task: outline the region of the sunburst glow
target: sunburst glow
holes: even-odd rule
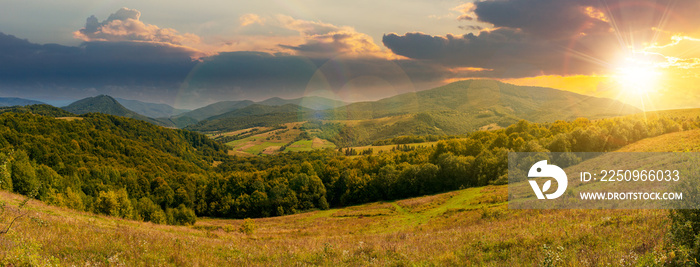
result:
[[[653,91],[658,86],[658,82],[661,74],[652,62],[628,59],[621,66],[617,68],[617,72],[614,77],[616,81],[626,93],[630,93],[638,95],[643,95]]]

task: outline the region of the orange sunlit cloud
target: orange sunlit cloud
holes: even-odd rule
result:
[[[392,59],[403,58],[381,48],[369,35],[359,32],[352,27],[336,25],[319,21],[313,21],[298,19],[285,15],[279,14],[275,16],[265,17],[254,14],[245,14],[239,18],[241,28],[256,24],[269,32],[276,31],[287,31],[287,34],[269,34],[264,32],[260,34],[241,34],[233,38],[220,38],[208,45],[208,49],[219,52],[240,51],[257,51],[275,53],[281,52],[293,55],[312,57],[374,57]]]
[[[258,24],[263,25],[265,20],[258,15],[249,13],[250,14],[245,14],[240,17],[239,21],[242,27],[243,27],[254,24]]]

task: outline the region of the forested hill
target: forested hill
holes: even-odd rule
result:
[[[85,114],[78,118],[60,119],[28,113],[7,112],[0,115],[0,188],[36,197],[53,204],[114,215],[129,214],[128,217],[136,217],[150,221],[153,215],[164,219],[166,214],[193,214],[191,203],[194,199],[194,188],[197,181],[209,179],[212,163],[225,157],[225,147],[200,134],[183,130],[168,129],[133,119],[95,113]],[[114,203],[126,203],[130,198],[129,205],[118,205]],[[189,204],[178,209],[181,203]]]
[[[85,98],[77,101],[63,108],[65,110],[78,115],[88,113],[100,113],[124,117],[136,119],[158,125],[167,126],[173,126],[171,125],[164,125],[164,123],[137,113],[126,108],[112,97],[105,95],[100,95],[98,96]]]
[[[35,104],[37,105],[19,106],[0,107],[0,113],[14,112],[15,113],[31,113],[39,115],[47,116],[52,117],[68,117],[75,116],[75,114],[69,112],[59,108],[46,104]]]

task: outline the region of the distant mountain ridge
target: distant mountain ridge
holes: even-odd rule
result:
[[[0,107],[19,106],[23,106],[41,104],[46,104],[42,102],[34,100],[20,98],[12,97],[0,97]]]
[[[281,106],[287,104],[292,104],[303,107],[315,110],[324,110],[328,109],[337,108],[349,104],[348,102],[340,101],[317,96],[308,96],[292,99],[284,99],[277,97],[270,98],[256,103],[258,104],[272,106]]]
[[[277,105],[273,105],[253,104],[243,108],[235,110],[219,115],[208,118],[207,120],[215,120],[225,118],[229,118],[251,116],[268,114],[273,113],[281,113],[302,112],[302,113],[315,111],[312,109],[293,104],[287,103],[289,104]]]
[[[298,121],[303,118],[298,114],[307,114],[315,112],[315,110],[303,107],[293,104],[287,104],[280,106],[270,106],[258,104],[253,104],[244,108],[228,112],[220,115],[214,116],[187,127],[184,129],[199,131],[220,131],[233,128],[240,129],[255,127],[269,126]]]
[[[244,100],[240,101],[224,101],[218,102],[193,110],[189,112],[183,113],[173,117],[189,117],[195,119],[199,121],[206,119],[210,117],[218,115],[238,109],[244,108],[255,103],[255,102],[248,100]]]
[[[274,97],[258,102],[249,100],[233,101],[221,101],[193,110],[176,109],[166,104],[160,104],[117,98],[105,95],[95,96],[75,101],[62,109],[77,114],[94,112],[133,118],[168,127],[184,128],[202,121],[219,119],[228,116],[239,117],[249,115],[260,115],[266,112],[280,113],[285,108],[269,108],[293,105],[295,112],[301,111],[306,112],[339,107],[347,104],[346,102],[315,96],[304,97],[292,99],[285,99]],[[253,105],[257,106],[235,113],[234,111],[243,109]]]
[[[177,109],[169,105],[165,104],[153,103],[145,102],[137,100],[131,100],[119,98],[115,98],[118,102],[126,108],[139,114],[152,118],[156,118],[169,117],[191,111],[184,109]]]
[[[282,106],[290,104],[311,110],[323,110],[341,107],[349,103],[317,96],[308,96],[292,99],[284,99],[277,97],[273,97],[262,101],[256,102],[248,100],[234,101],[223,101],[214,103],[204,107],[200,108],[174,116],[170,117],[169,121],[181,128],[199,122],[197,121],[220,119],[226,116],[225,114],[256,104],[266,106]]]
[[[124,117],[145,121],[157,125],[168,126],[156,120],[137,113],[126,108],[115,99],[110,96],[104,95],[100,95],[98,96],[85,98],[77,101],[67,106],[62,108],[67,111],[79,115],[87,113],[100,113]]]

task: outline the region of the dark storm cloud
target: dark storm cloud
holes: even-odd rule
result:
[[[478,20],[490,23],[498,27],[518,28],[527,33],[551,39],[574,36],[583,32],[588,33],[595,33],[606,32],[611,29],[627,33],[636,31],[649,30],[653,27],[676,32],[695,32],[700,21],[700,1],[690,0],[607,0],[603,1],[577,0],[506,0],[504,1],[483,1],[475,3],[473,12],[477,15]]]
[[[272,96],[289,97],[297,97],[316,90],[322,90],[340,94],[346,85],[360,78],[372,77],[376,81],[381,81],[383,85],[389,85],[406,89],[416,86],[423,89],[433,86],[452,73],[444,67],[429,65],[411,60],[393,61],[380,58],[312,58],[283,54],[271,54],[259,52],[229,52],[206,58],[192,72],[180,92],[190,96],[214,96],[221,95],[231,99],[264,99]],[[367,88],[357,88],[355,93],[364,95],[368,99],[387,96],[368,85]]]
[[[85,86],[96,87],[108,85],[159,85],[168,84],[188,73],[196,63],[191,59],[192,51],[184,48],[160,44],[121,42],[87,42],[77,47],[72,47],[53,44],[40,45],[8,35],[0,33],[0,83],[6,84],[24,84],[28,83],[37,84],[63,86]]]
[[[497,77],[501,78],[524,77],[546,74],[557,74],[564,75],[574,73],[589,73],[594,72],[604,66],[599,62],[588,57],[602,58],[610,55],[604,55],[607,51],[589,51],[586,44],[602,40],[592,36],[581,38],[578,43],[562,42],[556,42],[534,37],[518,30],[504,28],[489,32],[483,31],[479,35],[467,34],[460,36],[432,36],[420,33],[408,33],[402,36],[391,34],[385,35],[383,39],[384,44],[397,54],[411,58],[433,62],[453,67],[468,67],[489,69],[493,71],[475,72],[475,76]],[[582,57],[570,51],[574,49],[586,51],[587,57]],[[594,52],[599,54],[590,54]]]
[[[493,28],[476,34],[433,36],[420,33],[386,34],[381,41],[393,52],[402,56],[452,67],[468,67],[489,69],[493,71],[479,72],[477,76],[502,78],[525,77],[537,75],[561,75],[605,73],[610,69],[612,62],[625,53],[629,45],[640,50],[642,44],[658,42],[665,35],[657,29],[685,33],[695,32],[700,21],[700,1],[650,0],[591,1],[587,0],[503,0],[499,1],[481,1],[468,6],[464,13],[475,14],[474,20],[493,24]]]
[[[257,90],[273,90],[283,84],[293,87],[298,87],[305,83],[314,73],[318,65],[322,64],[320,60],[313,61],[300,57],[280,54],[274,55],[262,52],[228,52],[205,58],[195,69],[188,81],[190,87],[199,88],[215,88],[228,86],[246,88],[260,88]]]
[[[590,17],[585,11],[585,5],[594,1],[560,0],[520,0],[516,1],[487,1],[475,3],[475,7],[474,12],[480,21],[493,24],[497,27],[519,28],[526,33],[538,37],[550,39],[568,38],[578,34],[584,30],[590,28],[596,28],[595,31],[607,30],[609,26],[606,22]]]
[[[119,97],[158,102],[173,103],[178,94],[187,96],[191,107],[221,100],[262,99],[274,96],[299,97],[307,91],[310,83],[320,79],[324,90],[341,90],[348,83],[363,77],[371,77],[375,80],[400,88],[412,89],[411,85],[420,85],[420,89],[428,88],[453,75],[447,68],[411,60],[394,61],[381,58],[320,58],[258,52],[228,52],[196,60],[191,57],[198,52],[181,47],[158,43],[134,42],[87,42],[75,47],[52,44],[38,44],[0,33],[0,92],[5,95],[28,96],[45,99],[54,97],[71,98],[75,99],[100,94],[108,94]],[[369,99],[381,96],[376,90],[359,91]]]

